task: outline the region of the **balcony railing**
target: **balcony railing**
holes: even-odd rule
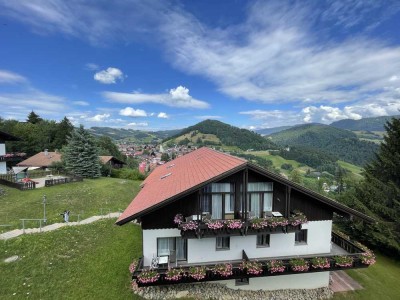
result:
[[[1,155],[0,156],[0,162],[2,162],[21,161],[24,159],[25,159],[26,155],[25,153],[7,153],[9,154]]]
[[[301,212],[287,219],[283,217],[276,217],[254,218],[246,220],[237,219],[233,220],[209,220],[205,219],[199,220],[189,220],[186,222],[178,222],[178,228],[181,232],[181,236],[188,239],[201,238],[206,238],[218,236],[238,236],[253,235],[266,234],[289,233],[299,231],[301,230],[301,224],[307,223],[307,219]]]
[[[141,258],[132,271],[132,279],[136,281],[139,287],[148,286],[211,281],[273,276],[317,272],[333,271],[346,269],[365,268],[370,265],[363,257],[367,252],[364,251],[354,243],[344,239],[336,234],[332,233],[332,242],[337,243],[338,246],[344,246],[346,251],[346,255],[336,255],[332,253],[318,256],[325,264],[318,267],[313,260],[317,255],[303,256],[298,256],[279,258],[260,258],[257,260],[249,259],[243,250],[242,260],[230,261],[222,261],[206,264],[179,264],[172,269],[168,269],[168,266],[153,269],[149,268],[143,267],[143,258]],[[307,266],[306,271],[297,271],[293,266],[293,258],[302,261]],[[242,262],[251,262],[258,268],[257,272],[252,272],[244,266],[248,266],[253,265]],[[222,275],[217,270],[225,267],[226,272]],[[274,269],[271,267],[272,262],[280,266]],[[345,265],[340,265],[343,259],[348,261]],[[175,272],[177,276],[171,277],[171,272]]]

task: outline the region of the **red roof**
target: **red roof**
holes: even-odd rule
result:
[[[246,160],[216,151],[209,148],[204,147],[180,157],[156,168],[146,179],[143,183],[140,191],[116,222],[120,225],[126,223],[142,212],[171,198],[191,189],[231,170],[247,164]]]

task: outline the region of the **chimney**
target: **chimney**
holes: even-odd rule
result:
[[[48,156],[48,149],[45,149],[44,151],[44,155],[47,156]]]

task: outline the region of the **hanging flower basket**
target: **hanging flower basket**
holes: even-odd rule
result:
[[[335,261],[335,266],[344,267],[351,267],[353,264],[353,257],[342,255],[344,256],[334,256],[333,258]]]
[[[366,252],[361,254],[360,258],[362,263],[366,265],[372,265],[376,263],[376,259],[374,253],[370,250],[369,250]]]
[[[177,214],[174,218],[174,223],[179,225],[179,224],[183,223],[183,221],[184,219],[182,214]]]
[[[281,273],[285,271],[285,267],[282,260],[270,260],[272,261],[268,261],[266,264],[269,272],[274,273]]]
[[[290,267],[291,265],[291,270],[297,272],[305,272],[309,270],[309,263],[305,260],[303,258],[300,258],[296,259],[292,259],[289,261]]]
[[[191,267],[189,270],[188,275],[196,280],[201,280],[205,278],[206,276],[207,268],[203,266],[198,266],[200,267]]]
[[[318,257],[311,259],[311,264],[312,268],[317,269],[326,269],[330,268],[330,263],[328,259],[323,257]]]
[[[169,281],[177,281],[181,280],[184,275],[184,273],[182,269],[178,268],[170,268],[165,274],[165,279]]]
[[[228,263],[226,264],[218,264],[212,269],[213,273],[219,275],[223,277],[228,277],[232,275],[233,273],[232,268],[232,264]]]
[[[160,276],[157,271],[153,270],[143,270],[139,276],[138,274],[137,281],[144,284],[151,283],[158,281],[158,280]]]
[[[262,267],[262,263],[261,263],[257,261],[242,261],[242,262],[239,267],[239,269],[246,272],[247,274],[252,275],[260,275],[263,271]]]

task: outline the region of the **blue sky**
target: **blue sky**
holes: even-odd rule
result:
[[[200,1],[72,0],[0,0],[0,117],[24,120],[31,109],[46,119],[60,120],[66,115],[75,125],[119,127],[146,130],[158,130],[182,128],[208,118],[217,119],[236,126],[252,129],[313,122],[329,123],[346,118],[358,119],[365,117],[400,114],[400,1],[218,1],[204,0]]]

